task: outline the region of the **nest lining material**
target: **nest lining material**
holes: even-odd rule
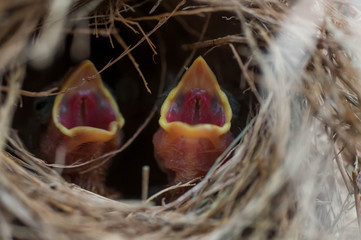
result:
[[[350,4],[342,1],[219,1],[176,2],[172,9],[159,13],[154,13],[163,5],[170,8],[165,1],[159,1],[142,17],[125,18],[127,11],[136,11],[148,2],[117,1],[111,2],[91,1],[77,2],[37,1],[30,4],[25,1],[5,1],[0,4],[5,32],[0,36],[2,56],[0,63],[5,95],[0,111],[1,143],[3,150],[0,162],[0,229],[1,239],[126,239],[131,238],[154,239],[264,239],[268,238],[287,239],[293,238],[322,239],[355,239],[359,232],[357,224],[361,222],[359,194],[355,179],[358,169],[354,170],[352,164],[358,157],[361,127],[360,120],[360,52],[359,10]],[[182,24],[182,16],[192,15],[203,17],[211,13],[221,11],[233,14],[239,25],[240,34],[205,40],[200,33],[199,42],[184,46],[193,49],[186,65],[192,60],[198,48],[209,51],[220,46],[228,46],[242,71],[243,76],[259,103],[259,111],[251,117],[245,130],[239,135],[230,160],[221,165],[225,158],[220,158],[205,179],[174,202],[161,206],[156,206],[143,202],[123,203],[100,197],[63,181],[61,177],[44,163],[27,152],[14,131],[10,129],[11,119],[19,94],[30,94],[20,90],[25,74],[25,63],[31,60],[40,65],[51,60],[61,35],[71,23],[76,25],[77,19],[90,15],[89,33],[117,36],[116,29],[112,28],[114,21],[122,23],[142,33],[144,38],[126,49],[119,59],[132,53],[132,49],[145,42],[155,51],[150,36],[161,29],[168,19],[177,17]],[[142,22],[155,21],[154,29],[146,34],[141,30]],[[47,51],[39,53],[39,43],[47,45]],[[31,40],[34,32],[37,36],[34,44]],[[257,66],[263,74],[258,72],[252,66]],[[245,45],[249,51],[241,51]],[[45,93],[32,93],[38,96]],[[114,59],[107,67],[118,59]]]

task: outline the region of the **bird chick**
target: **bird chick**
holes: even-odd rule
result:
[[[79,167],[68,167],[75,164],[81,164],[95,159],[120,147],[122,139],[122,128],[125,121],[116,103],[108,89],[104,86],[101,78],[97,70],[91,61],[85,60],[65,78],[60,89],[60,94],[55,97],[51,110],[51,116],[46,128],[45,132],[40,139],[40,155],[48,164],[60,164],[65,166],[65,168],[59,168],[62,172],[62,176],[68,181],[76,184],[83,188],[102,195],[107,195],[107,189],[104,184],[106,171],[108,164],[99,164],[101,160],[97,160]]]
[[[185,183],[195,178],[204,177],[217,158],[229,145],[233,139],[233,137],[230,131],[232,115],[232,111],[227,96],[221,89],[214,74],[202,57],[198,57],[186,72],[178,84],[169,94],[161,107],[159,123],[160,127],[153,137],[154,150],[154,154],[157,161],[162,170],[167,173],[170,184]]]

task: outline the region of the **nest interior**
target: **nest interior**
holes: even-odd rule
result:
[[[142,239],[287,239],[291,238],[320,239],[352,239],[358,237],[361,220],[358,175],[358,149],[361,136],[360,111],[360,62],[361,50],[357,43],[361,37],[358,30],[360,12],[357,3],[338,1],[301,0],[297,1],[247,1],[243,0],[155,1],[53,1],[39,0],[30,2],[23,1],[3,1],[0,5],[2,31],[0,35],[2,91],[0,118],[2,156],[0,160],[0,233],[3,239],[104,239]],[[65,182],[57,172],[37,157],[38,138],[42,128],[35,116],[34,104],[39,97],[50,95],[49,89],[62,79],[69,69],[85,59],[91,59],[101,72],[102,77],[113,93],[126,120],[124,135],[130,145],[111,159],[111,164],[108,170],[107,185],[122,193],[124,199],[116,201],[102,197]],[[159,193],[167,183],[166,177],[158,167],[153,156],[152,137],[158,126],[157,100],[162,92],[174,85],[194,59],[200,55],[204,57],[224,89],[230,92],[240,105],[240,110],[231,125],[235,140],[226,152],[222,154],[203,180],[173,202],[155,205],[150,201],[140,201],[142,184],[141,170],[144,165],[150,165],[150,195]]]

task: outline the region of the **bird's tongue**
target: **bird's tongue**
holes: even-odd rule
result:
[[[166,120],[169,122],[178,121],[186,123],[191,125],[202,124],[212,124],[220,126],[223,126],[226,120],[223,108],[218,98],[209,94],[206,90],[198,88],[193,88],[188,91],[182,95],[178,96],[170,105],[169,109],[166,116]]]

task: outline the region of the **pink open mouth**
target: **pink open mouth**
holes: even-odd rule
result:
[[[116,121],[116,114],[113,109],[113,108],[105,96],[100,92],[95,92],[94,89],[87,89],[85,84],[78,90],[65,94],[59,106],[59,122],[64,126],[69,129],[80,126],[85,126],[108,130],[110,122]]]
[[[166,115],[167,122],[179,121],[186,123],[190,125],[203,124],[211,124],[219,126],[223,126],[226,122],[226,118],[223,107],[220,101],[217,96],[211,96],[206,90],[198,88],[194,88],[183,94],[179,94],[170,105],[169,109]]]

